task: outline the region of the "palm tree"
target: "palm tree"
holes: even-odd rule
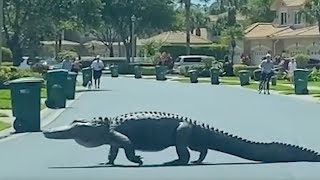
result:
[[[304,8],[300,11],[300,15],[304,14],[306,18],[307,21],[311,24],[317,22],[319,31],[320,33],[320,0],[307,0],[304,6]]]
[[[181,6],[185,5],[185,12],[186,16],[185,20],[186,28],[186,54],[189,55],[190,55],[190,32],[191,28],[190,17],[191,1],[192,0],[179,0],[179,1],[181,5]]]

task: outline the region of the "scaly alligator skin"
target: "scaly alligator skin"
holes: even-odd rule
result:
[[[188,164],[190,159],[189,148],[200,153],[199,158],[191,163],[201,164],[206,156],[209,149],[237,156],[248,160],[271,163],[280,162],[297,162],[301,161],[308,162],[320,162],[320,157],[317,152],[297,146],[277,142],[267,143],[254,142],[234,136],[204,124],[198,124],[198,122],[186,117],[175,114],[162,112],[136,112],[121,115],[113,118],[101,118],[90,120],[75,120],[69,126],[50,129],[43,132],[45,137],[52,139],[73,139],[79,144],[86,147],[97,147],[103,145],[110,145],[110,147],[107,164],[113,165],[118,153],[119,148],[124,148],[126,156],[129,161],[143,165],[142,157],[135,154],[135,150],[146,151],[152,151],[154,152],[163,150],[171,146],[175,146],[178,155],[178,159],[164,164],[169,165],[183,165]]]

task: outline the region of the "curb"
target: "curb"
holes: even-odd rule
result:
[[[41,111],[41,129],[42,129],[54,122],[58,117],[76,101],[85,93],[83,92],[78,92],[80,93],[76,93],[75,98],[74,100],[68,100],[66,103],[66,108],[60,109],[52,109],[46,108]],[[25,133],[21,133],[17,134],[14,133],[15,131],[13,127],[11,127],[0,132],[0,143],[4,141],[8,140],[22,136],[29,134],[29,132]]]

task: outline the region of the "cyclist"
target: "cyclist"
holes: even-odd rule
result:
[[[265,80],[267,84],[268,94],[270,94],[269,91],[269,84],[270,80],[273,75],[273,70],[274,66],[272,60],[271,61],[271,56],[268,52],[268,54],[266,54],[265,59],[260,63],[259,67],[261,70],[261,80],[259,86],[259,91],[261,90],[262,84]]]

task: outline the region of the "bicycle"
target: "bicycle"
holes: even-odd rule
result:
[[[263,89],[264,93],[265,95],[266,93],[266,89],[268,93],[268,95],[270,95],[269,88],[269,86],[267,86],[267,83],[269,83],[269,81],[267,81],[267,76],[266,76],[259,85],[259,89],[258,90],[260,95]]]

